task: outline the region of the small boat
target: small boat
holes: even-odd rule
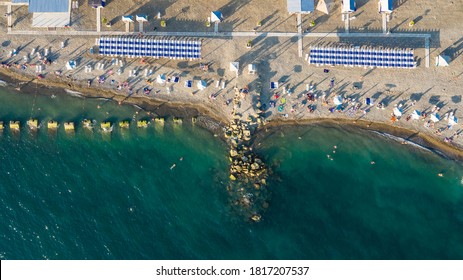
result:
[[[65,131],[74,131],[75,129],[74,123],[72,122],[65,122],[64,125]]]
[[[138,120],[137,123],[137,127],[140,128],[144,128],[148,127],[148,122],[145,120]]]
[[[130,125],[129,121],[125,120],[127,121],[123,121],[119,122],[119,127],[121,128],[128,129]]]
[[[192,124],[196,124],[197,122],[197,117],[192,117]]]
[[[48,121],[47,126],[49,130],[56,130],[58,127],[58,122],[54,121]]]
[[[92,121],[88,119],[84,119],[82,122],[83,127],[87,129],[91,129],[90,130],[93,128]]]
[[[183,122],[182,118],[174,117],[173,120],[174,123],[177,124],[182,124]]]
[[[18,121],[10,121],[9,126],[10,124],[10,129],[15,131],[19,131],[20,129],[20,122]]]
[[[111,122],[102,122],[101,125],[100,125],[103,132],[111,132],[113,127],[112,128]]]
[[[27,124],[31,130],[37,130],[38,128],[38,120],[36,119],[31,119],[27,121]]]

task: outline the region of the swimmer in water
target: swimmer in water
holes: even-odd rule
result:
[[[370,164],[373,165],[375,164],[375,161],[371,161]]]
[[[183,161],[183,157],[182,157],[178,160]]]
[[[338,149],[337,148],[336,144],[335,146],[333,146],[334,149]]]
[[[439,173],[438,175],[439,177],[443,177],[443,173]]]

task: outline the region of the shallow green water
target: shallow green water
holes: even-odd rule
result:
[[[166,124],[165,128],[141,130],[133,128],[124,133],[116,129],[111,136],[104,136],[97,130],[91,133],[78,126],[75,135],[66,134],[61,126],[56,134],[50,134],[43,128],[34,136],[24,127],[19,135],[5,130],[0,139],[0,259],[316,259],[463,258],[463,187],[461,182],[463,171],[460,165],[409,145],[405,146],[379,136],[341,129],[318,127],[292,128],[271,135],[261,143],[257,152],[274,168],[275,175],[270,184],[273,193],[270,206],[261,223],[252,224],[235,215],[230,208],[225,190],[228,166],[226,145],[206,131],[185,125],[179,129]],[[99,100],[90,100],[58,95],[54,98],[13,93],[0,89],[0,120],[20,120],[24,124],[31,115],[42,121],[52,118],[60,122],[72,120],[78,122],[84,118],[114,121],[148,117],[145,113],[136,114],[136,108]],[[436,175],[444,171],[443,179]]]

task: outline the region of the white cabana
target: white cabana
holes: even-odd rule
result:
[[[342,6],[341,4],[342,12],[343,13],[351,13],[356,11],[356,7],[355,0],[342,0]]]
[[[411,116],[412,119],[415,120],[419,120],[421,116],[421,112],[417,110],[414,110]]]
[[[251,74],[255,74],[257,73],[257,69],[255,64],[249,64],[248,67],[248,73]]]
[[[158,74],[156,81],[158,82],[156,83],[163,84],[166,82],[166,76],[163,74],[159,75]]]
[[[148,20],[147,15],[141,14],[137,15],[136,16],[136,21],[139,22],[146,22]]]
[[[230,71],[235,72],[236,72],[237,77],[238,76],[239,68],[239,62],[230,62]]]
[[[336,95],[333,99],[333,103],[338,106],[339,104],[340,106],[343,102],[343,98],[340,96]]]
[[[401,117],[402,115],[402,110],[400,108],[396,107],[393,109],[393,114],[397,117]]]
[[[75,68],[77,65],[76,61],[72,60],[70,60],[66,63],[66,67],[68,70],[72,70],[75,69]]]
[[[319,0],[318,5],[317,3],[316,10],[317,10],[323,13],[328,14],[333,6],[334,5],[333,0]]]
[[[431,121],[436,122],[440,121],[440,117],[439,114],[435,113],[433,114],[432,114],[430,118],[431,118]]]
[[[126,16],[122,16],[122,21],[128,23],[135,21],[133,19],[133,15],[124,15]]]
[[[435,65],[439,67],[445,67],[449,66],[450,57],[449,57],[445,55],[438,55],[436,58]]]
[[[449,117],[448,121],[448,125],[451,126],[456,125],[458,123],[458,119],[454,116],[453,115]]]
[[[210,18],[213,23],[217,22],[221,22],[223,18],[223,16],[221,12],[219,11],[212,11],[211,14]]]
[[[392,13],[393,7],[393,0],[379,0],[378,4],[379,8],[379,12],[382,13]]]
[[[203,80],[201,80],[197,82],[197,86],[199,90],[203,90],[207,87],[207,83]]]
[[[295,13],[306,14],[313,12],[314,10],[315,5],[314,4],[314,0],[287,0],[287,7],[288,13],[293,14]]]

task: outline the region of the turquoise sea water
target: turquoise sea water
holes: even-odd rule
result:
[[[66,134],[61,126],[56,135],[41,128],[35,136],[24,126],[20,134],[13,134],[6,128],[0,139],[0,259],[322,259],[463,259],[463,169],[460,164],[408,145],[402,145],[374,134],[336,128],[312,127],[290,128],[271,134],[258,145],[257,151],[275,171],[269,185],[272,190],[270,206],[261,223],[253,224],[236,215],[230,207],[225,187],[228,179],[227,146],[208,132],[188,125],[176,128],[167,123],[164,128],[132,129],[124,133],[116,129],[110,137],[102,135],[97,128],[92,134],[78,126],[75,134]],[[111,102],[58,95],[54,98],[15,93],[0,89],[0,120],[20,120],[24,124],[31,115],[44,122],[49,119],[78,122],[84,118],[115,121],[146,117],[145,113],[136,114],[136,107],[118,106]],[[445,173],[443,178],[436,176],[440,172]]]

